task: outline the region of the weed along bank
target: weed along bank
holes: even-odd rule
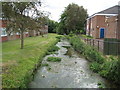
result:
[[[73,47],[77,51],[82,55],[88,60],[90,61],[90,69],[94,71],[93,72],[100,74],[102,77],[107,79],[114,83],[118,86],[120,85],[119,80],[120,82],[120,76],[119,78],[120,72],[120,67],[119,58],[115,56],[109,55],[111,56],[107,56],[103,55],[100,51],[99,53],[98,50],[92,46],[89,46],[91,45],[85,43],[85,41],[81,39],[77,36],[76,36],[69,38],[69,39]]]

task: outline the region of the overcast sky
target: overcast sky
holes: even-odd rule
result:
[[[59,20],[61,14],[64,10],[65,6],[66,7],[71,3],[75,3],[79,5],[79,6],[83,6],[86,10],[87,9],[89,15],[91,15],[95,13],[103,10],[118,4],[118,3],[120,0],[42,0],[43,4],[43,5],[42,9],[43,7],[45,11],[49,11],[51,13],[50,18],[51,19],[57,21]]]

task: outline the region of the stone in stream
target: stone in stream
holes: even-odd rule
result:
[[[76,64],[77,64],[76,60],[75,63]]]
[[[45,78],[45,75],[42,75],[43,78]]]

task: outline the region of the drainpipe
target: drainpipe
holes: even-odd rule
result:
[[[118,49],[118,56],[120,60],[120,0],[118,3],[118,17],[117,30],[117,39],[119,40]]]

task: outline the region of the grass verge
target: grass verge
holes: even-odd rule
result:
[[[32,76],[34,69],[38,66],[38,62],[40,64],[42,60],[43,57],[45,56],[48,49],[49,48],[55,44],[58,40],[56,37],[59,35],[55,34],[48,34],[48,36],[46,37],[36,36],[38,37],[31,37],[25,38],[25,40],[24,49],[20,49],[20,40],[9,41],[7,42],[2,43],[2,52],[3,50],[2,56],[2,60],[3,64],[2,65],[3,69],[2,78],[2,87],[5,88],[17,88],[24,87],[24,89],[29,82],[31,78],[32,80]]]

